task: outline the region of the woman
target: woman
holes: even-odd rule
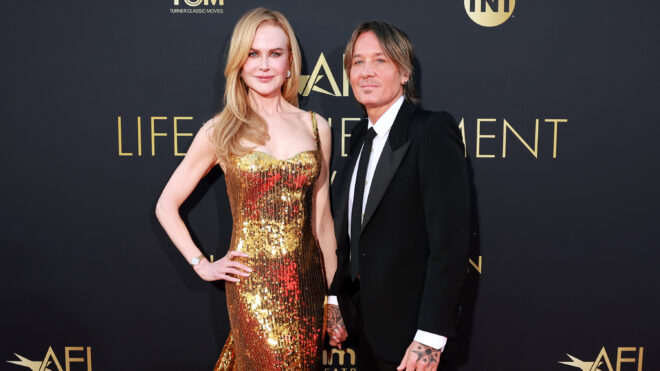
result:
[[[225,280],[231,332],[216,366],[216,370],[315,370],[321,368],[325,293],[336,269],[335,240],[329,200],[329,164],[331,148],[331,133],[327,121],[313,113],[300,110],[296,105],[301,59],[295,36],[286,18],[279,12],[258,8],[246,13],[236,25],[232,35],[226,69],[225,108],[201,128],[192,143],[186,156],[165,186],[156,208],[157,217],[173,242],[201,278],[207,281]],[[224,170],[233,219],[231,243],[228,254],[216,262],[208,262],[194,243],[177,210],[205,174],[217,164]]]

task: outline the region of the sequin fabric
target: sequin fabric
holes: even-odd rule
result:
[[[233,228],[230,249],[247,253],[251,257],[236,259],[254,269],[252,274],[238,283],[226,282],[226,292],[231,328],[230,334],[214,370],[320,370],[323,340],[324,303],[326,292],[325,277],[321,253],[312,231],[312,202],[314,185],[320,173],[321,159],[315,114],[311,113],[317,149],[301,152],[285,160],[276,159],[263,152],[254,151],[234,159],[233,164],[226,169],[226,180],[233,221]]]

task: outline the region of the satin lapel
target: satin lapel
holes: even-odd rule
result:
[[[363,230],[373,216],[400,164],[408,150],[410,145],[410,141],[408,141],[408,130],[415,108],[413,104],[407,101],[404,101],[390,131],[387,142],[384,147],[375,170],[368,196],[361,230]]]
[[[360,126],[352,133],[351,142],[349,149],[349,156],[344,166],[338,186],[340,187],[337,194],[337,199],[334,210],[335,210],[334,220],[336,235],[348,239],[348,204],[350,189],[350,184],[357,158],[361,147],[356,144],[361,143],[363,135],[366,131],[366,119],[356,124]],[[341,243],[338,238],[338,243]]]
[[[373,177],[368,196],[362,227],[362,231],[368,223],[385,193],[402,160],[407,152],[410,145],[410,140],[393,152],[388,142],[384,147],[382,152],[375,172]]]
[[[356,156],[351,156],[347,162],[342,173],[340,187],[338,195],[337,202],[335,209],[334,221],[336,234],[342,238],[345,236],[348,237],[348,205],[351,177],[356,161]],[[337,243],[340,243],[339,238],[338,239]]]

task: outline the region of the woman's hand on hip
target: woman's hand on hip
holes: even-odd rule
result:
[[[214,262],[210,262],[205,259],[195,266],[194,267],[195,272],[205,281],[209,281],[224,280],[230,282],[238,282],[240,281],[239,277],[247,277],[251,274],[252,270],[251,268],[243,264],[233,260],[238,257],[250,257],[246,254],[238,251],[230,251],[222,258]]]

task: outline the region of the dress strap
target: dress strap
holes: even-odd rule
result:
[[[320,147],[320,142],[319,138],[318,131],[316,116],[315,112],[311,111],[310,112],[313,125],[314,138],[316,143],[317,149],[321,148]]]

